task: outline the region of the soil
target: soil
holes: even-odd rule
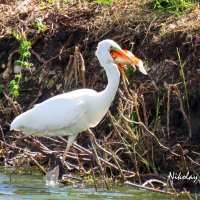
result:
[[[21,137],[21,133],[9,132],[9,125],[16,115],[30,108],[35,104],[59,93],[83,87],[83,82],[79,74],[77,83],[73,67],[68,65],[70,55],[74,55],[74,49],[77,45],[84,59],[86,68],[84,74],[86,82],[86,87],[100,91],[107,85],[106,74],[99,68],[99,64],[94,52],[99,41],[108,38],[115,40],[124,48],[133,50],[134,54],[142,59],[148,71],[149,77],[136,73],[126,71],[129,79],[134,81],[128,86],[128,90],[132,96],[132,90],[138,97],[138,112],[141,114],[127,115],[130,119],[143,122],[148,128],[168,150],[162,148],[152,135],[150,135],[139,127],[138,129],[131,125],[134,131],[139,130],[135,143],[139,156],[135,158],[138,162],[138,167],[132,157],[136,155],[131,151],[127,154],[127,147],[117,143],[121,142],[112,123],[109,113],[97,127],[93,129],[97,140],[104,148],[114,152],[123,146],[123,150],[119,156],[123,162],[121,168],[140,173],[144,180],[158,176],[165,179],[170,171],[180,171],[184,173],[189,172],[199,177],[200,153],[200,84],[199,80],[200,72],[200,5],[196,3],[193,9],[179,15],[171,13],[154,13],[145,3],[141,8],[139,0],[134,5],[129,1],[108,6],[93,4],[89,2],[81,3],[76,2],[65,4],[62,8],[58,8],[53,4],[38,5],[37,1],[31,0],[27,6],[25,1],[6,1],[0,2],[0,77],[0,85],[4,85],[4,90],[0,95],[1,99],[0,106],[1,110],[0,114],[1,136],[0,156],[3,164],[6,159],[16,160],[16,155],[21,153],[20,150],[11,148],[7,144],[22,148],[29,148],[22,142],[18,141],[16,137]],[[11,30],[23,32],[32,44],[32,50],[37,53],[31,55],[30,61],[33,65],[32,70],[22,70],[22,81],[20,85],[20,95],[16,98],[10,98],[8,87],[9,81],[14,79],[13,68],[13,63],[20,55],[16,53],[9,57],[19,47],[19,42],[12,35]],[[111,115],[118,121],[120,102],[125,106],[122,96],[118,93],[110,109]],[[56,147],[48,138],[39,138],[38,140],[50,149],[60,150],[64,148],[64,144],[58,143]],[[37,31],[34,19],[39,17],[43,17],[43,23],[49,28],[43,32]],[[76,142],[87,149],[90,145],[87,134],[80,134]],[[3,79],[3,74],[8,66],[11,58],[11,73],[7,79]],[[191,189],[191,182],[184,181],[176,187]],[[181,73],[181,62],[185,64],[183,69],[185,76],[187,90],[185,90]],[[120,177],[120,171],[107,168],[107,171],[113,173],[116,177]],[[87,169],[91,168],[91,163],[82,161],[83,168]],[[128,95],[122,81],[120,88],[128,99]],[[130,136],[126,141],[133,145],[133,140]],[[41,165],[47,165],[47,161],[43,157]],[[177,51],[181,52],[181,60],[178,59]],[[144,95],[145,113],[141,95]],[[71,163],[76,164],[77,160],[70,159]],[[104,152],[99,152],[100,156],[106,156]],[[192,137],[188,137],[191,128]],[[105,140],[109,140],[108,144],[104,144]],[[199,182],[194,186],[198,189]],[[167,125],[167,115],[170,119]],[[73,146],[72,152],[76,152]],[[125,125],[121,126],[126,130]],[[132,176],[127,176],[129,180]],[[176,157],[172,152],[178,155]]]

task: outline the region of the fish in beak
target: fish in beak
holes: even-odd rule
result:
[[[143,64],[142,60],[141,60],[132,54],[133,53],[127,50],[117,49],[112,49],[110,52],[111,55],[117,64],[119,69],[121,73],[124,77],[127,83],[129,83],[129,82],[125,73],[124,68],[125,66],[130,65],[135,69],[137,68],[140,72],[146,75],[147,75],[147,73],[143,65]]]

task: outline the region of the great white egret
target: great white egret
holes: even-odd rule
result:
[[[64,163],[68,151],[74,140],[77,137],[78,133],[85,131],[92,127],[94,127],[100,122],[107,112],[115,96],[120,80],[120,72],[126,77],[123,66],[130,65],[139,69],[143,74],[147,74],[140,59],[136,58],[130,51],[124,50],[114,41],[107,39],[99,42],[96,52],[96,56],[97,56],[101,65],[105,69],[108,80],[108,85],[101,93],[91,89],[80,89],[52,97],[16,117],[11,124],[10,130],[21,130],[26,135],[47,136],[68,136],[68,142],[62,160]]]

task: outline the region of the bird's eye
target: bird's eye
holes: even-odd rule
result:
[[[118,51],[118,48],[111,46],[110,49],[110,51],[114,51],[112,50],[117,51]]]

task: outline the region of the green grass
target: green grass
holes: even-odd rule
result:
[[[185,75],[184,70],[186,63],[186,61],[182,62],[180,51],[177,47],[177,55],[179,63],[180,69],[180,75],[183,83],[184,91],[185,98],[187,110],[189,121],[190,119],[190,113],[189,98],[187,86],[187,83]]]
[[[103,5],[111,5],[115,2],[120,1],[118,0],[94,0],[94,4],[95,3]],[[123,0],[121,0],[121,1],[122,1]]]
[[[155,10],[167,12],[182,12],[190,8],[191,8],[192,4],[196,2],[196,0],[153,0],[152,5],[153,9]]]

